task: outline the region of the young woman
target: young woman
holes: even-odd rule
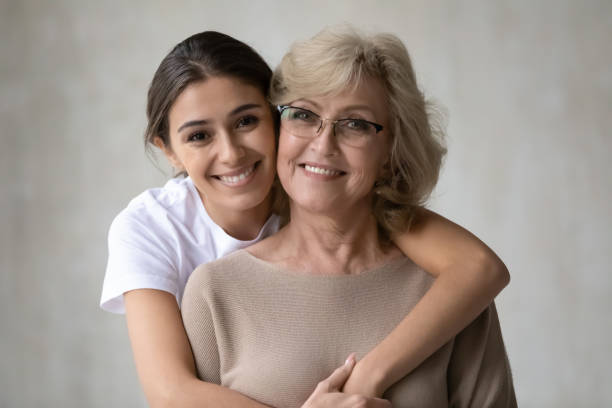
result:
[[[179,307],[187,279],[195,267],[250,245],[275,232],[280,227],[280,217],[273,211],[283,196],[275,176],[277,116],[267,99],[272,72],[260,56],[245,44],[221,33],[205,32],[190,37],[177,45],[161,63],[153,78],[148,94],[146,144],[159,147],[174,167],[185,175],[171,180],[162,188],[149,190],[136,197],[114,220],[109,231],[109,256],[101,302],[105,310],[126,314],[128,329],[138,373],[149,403],[153,406],[213,407],[262,406],[237,392],[199,380],[196,375],[191,349],[182,324]],[[371,396],[378,395],[396,380],[413,369],[477,316],[508,282],[508,272],[503,264],[488,247],[462,228],[429,211],[418,209],[411,225],[407,221],[403,232],[393,237],[395,244],[417,264],[437,278],[429,291],[389,335],[356,364],[345,386],[345,391]]]

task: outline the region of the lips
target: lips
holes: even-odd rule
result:
[[[237,184],[249,177],[253,173],[260,163],[260,161],[258,161],[253,164],[249,166],[246,166],[234,171],[222,174],[215,175],[211,176],[227,184]]]
[[[339,169],[319,164],[311,163],[303,163],[298,166],[302,168],[308,173],[330,177],[341,176],[347,173]]]

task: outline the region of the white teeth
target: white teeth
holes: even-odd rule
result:
[[[340,173],[341,172],[332,170],[326,169],[321,168],[308,165],[305,165],[304,167],[306,171],[318,174],[330,176],[334,176],[340,174]]]
[[[244,172],[238,175],[234,176],[218,176],[220,180],[226,183],[233,184],[243,180],[247,177],[253,172],[254,168],[254,166],[252,166]]]

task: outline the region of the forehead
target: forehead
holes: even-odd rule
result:
[[[304,100],[311,103],[312,105],[326,115],[331,115],[340,114],[346,111],[357,110],[370,110],[377,120],[382,121],[386,121],[387,109],[387,96],[386,91],[382,83],[379,79],[371,77],[364,77],[358,84],[346,87],[337,92],[324,95],[310,96]]]

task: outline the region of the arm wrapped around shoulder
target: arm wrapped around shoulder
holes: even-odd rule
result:
[[[209,288],[208,275],[205,270],[206,266],[200,266],[192,274],[186,285],[182,301],[181,312],[184,326],[190,343],[196,366],[198,376],[202,381],[221,385],[219,355],[214,325],[209,305]]]
[[[448,383],[449,407],[478,407],[513,408],[517,406],[510,367],[503,341],[498,316],[493,302],[483,313],[459,334],[455,337],[452,355],[448,369]]]

